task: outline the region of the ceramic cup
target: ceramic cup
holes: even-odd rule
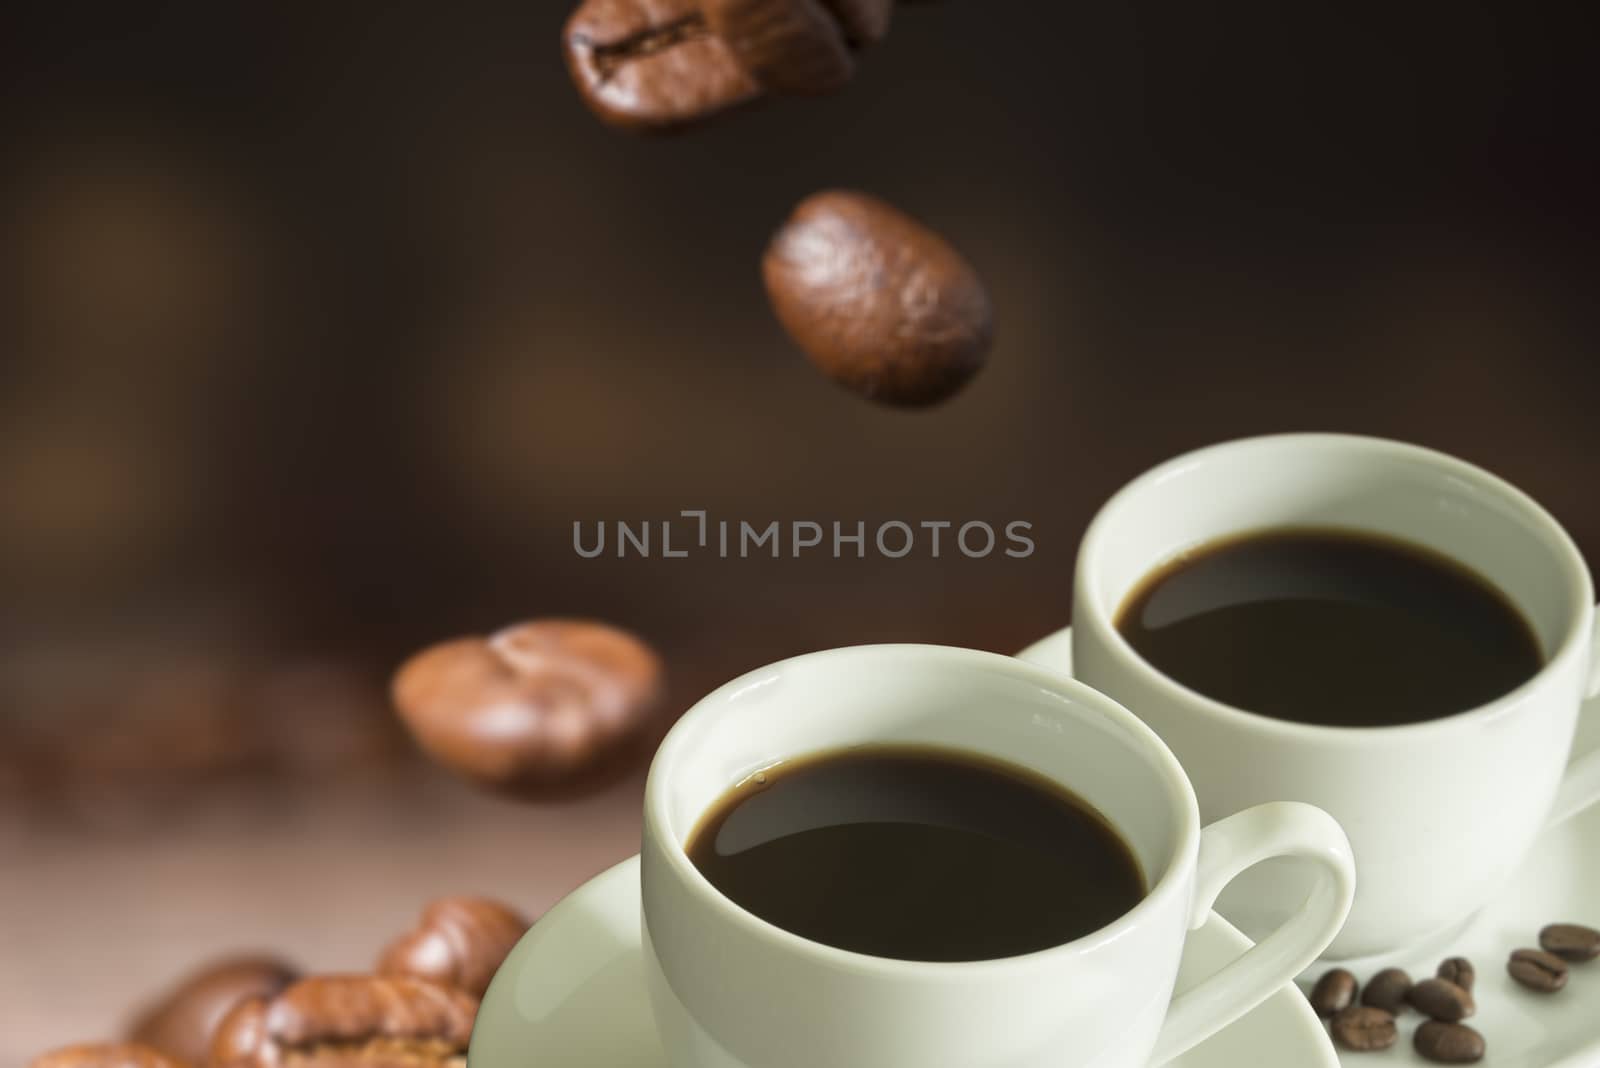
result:
[[[1194,794],[1178,762],[1151,730],[1115,702],[1077,682],[1008,657],[969,650],[910,645],[854,647],[807,655],[752,672],[705,697],[678,722],[657,752],[646,787],[641,874],[646,975],[662,1041],[675,1068],[1138,1068],[1174,1057],[1259,1004],[1318,955],[1338,930],[1354,892],[1346,836],[1327,815],[1305,804],[1264,804],[1202,830]],[[684,846],[698,820],[726,790],[755,772],[794,757],[855,746],[898,743],[939,746],[1019,764],[1069,788],[1109,818],[1132,848],[1152,890],[1118,921],[1081,939],[1027,955],[969,963],[919,963],[872,957],[812,942],[763,921],[728,900],[692,865]],[[1173,1001],[1171,997],[1187,930],[1205,921],[1217,892],[1243,868],[1279,855],[1308,858],[1319,872],[1311,891],[1282,927],[1211,979]]]
[[[1543,508],[1504,481],[1462,461],[1419,447],[1363,437],[1309,434],[1256,438],[1215,446],[1175,459],[1139,477],[1109,500],[1089,526],[1078,555],[1071,632],[1072,675],[1136,711],[1171,747],[1193,782],[1204,820],[1220,819],[1267,800],[1296,799],[1321,807],[1340,821],[1354,846],[1359,882],[1354,908],[1326,959],[1358,959],[1446,940],[1504,885],[1548,821],[1568,815],[1600,796],[1600,762],[1565,768],[1584,697],[1600,690],[1596,668],[1594,595],[1590,575],[1570,538]],[[1216,539],[1283,525],[1340,528],[1396,537],[1440,551],[1492,581],[1522,610],[1541,642],[1547,663],[1535,677],[1497,701],[1445,718],[1398,727],[1350,728],[1296,724],[1229,707],[1173,681],[1141,659],[1112,624],[1120,605],[1144,578],[1179,554]],[[1302,894],[1308,876],[1291,862],[1276,862],[1247,873],[1221,897],[1217,910],[1253,937],[1276,926]],[[1048,639],[1023,657],[1048,663]]]

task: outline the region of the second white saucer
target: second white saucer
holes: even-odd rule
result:
[[[1484,1035],[1487,1047],[1483,1068],[1593,1068],[1600,1063],[1600,1029],[1595,1022],[1595,1007],[1600,1001],[1600,962],[1574,968],[1567,989],[1553,995],[1541,995],[1521,988],[1506,975],[1505,965],[1512,950],[1536,946],[1538,929],[1551,922],[1574,922],[1600,927],[1600,901],[1593,889],[1600,885],[1600,808],[1599,804],[1546,830],[1511,884],[1492,903],[1444,941],[1355,963],[1343,962],[1363,981],[1385,966],[1403,967],[1415,980],[1431,976],[1442,957],[1463,955],[1474,963],[1478,976],[1475,991],[1478,1011],[1467,1023]],[[1381,1068],[1385,1065],[1423,1066],[1429,1064],[1410,1047],[1417,1015],[1401,1016],[1401,1042],[1382,1053],[1345,1053],[1345,1068]],[[1062,630],[1018,654],[1019,658],[1071,673],[1070,630]],[[1600,703],[1597,699],[1586,707],[1573,748],[1574,759],[1600,747]],[[1326,965],[1315,965],[1301,980],[1309,985]]]

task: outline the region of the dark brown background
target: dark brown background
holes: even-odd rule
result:
[[[947,3],[907,9],[847,93],[780,103],[675,140],[637,140],[599,127],[571,94],[556,46],[563,5],[228,5],[8,6],[0,36],[0,876],[0,1063],[60,1041],[110,1034],[123,1010],[200,956],[239,946],[280,946],[319,967],[360,967],[430,892],[490,890],[536,911],[634,846],[637,780],[582,804],[530,809],[481,798],[418,764],[387,721],[382,681],[400,656],[429,640],[539,614],[597,615],[641,631],[668,655],[678,708],[737,671],[802,650],[861,641],[920,639],[1010,650],[1065,622],[1074,544],[1093,509],[1119,484],[1164,456],[1217,439],[1292,428],[1361,431],[1422,441],[1492,467],[1541,499],[1598,556],[1595,159],[1586,35],[1515,4]],[[755,266],[765,239],[798,197],[835,183],[881,193],[945,231],[990,281],[1000,328],[991,366],[962,397],[930,413],[879,411],[823,382],[787,345],[765,309]],[[570,548],[573,521],[667,519],[687,507],[736,521],[1030,520],[1039,549],[1028,558],[579,560]]]

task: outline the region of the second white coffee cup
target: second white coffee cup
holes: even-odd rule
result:
[[[1072,613],[1071,674],[1130,707],[1172,747],[1194,783],[1205,819],[1220,819],[1263,801],[1290,798],[1317,805],[1337,818],[1353,842],[1360,885],[1349,920],[1326,957],[1355,960],[1443,942],[1503,887],[1545,826],[1600,798],[1600,758],[1566,768],[1580,706],[1600,691],[1593,583],[1575,544],[1544,509],[1503,480],[1462,461],[1413,445],[1348,435],[1294,434],[1248,439],[1211,447],[1167,462],[1121,489],[1092,521],[1079,551]],[[1223,539],[1284,527],[1328,528],[1381,535],[1424,546],[1463,564],[1502,589],[1530,623],[1546,655],[1543,670],[1505,697],[1455,715],[1399,727],[1333,727],[1278,720],[1225,705],[1172,680],[1139,656],[1115,626],[1118,609],[1143,579],[1183,553]],[[1287,861],[1249,872],[1223,896],[1218,910],[1252,937],[1275,928],[1303,894],[1309,874]],[[1063,641],[1048,639],[1020,655],[1047,666],[1064,667]]]
[[[1331,817],[1306,804],[1260,805],[1202,830],[1194,792],[1174,756],[1149,728],[1109,698],[1057,674],[995,654],[930,646],[868,646],[810,654],[752,672],[705,697],[678,722],[655,756],[646,790],[642,878],[646,971],[662,1041],[677,1068],[1138,1068],[1165,1062],[1251,1010],[1323,952],[1345,919],[1355,887],[1347,838]],[[695,867],[684,849],[697,822],[724,792],[753,773],[791,758],[854,747],[897,744],[940,747],[1020,765],[1071,790],[1105,816],[1134,851],[1151,890],[1117,922],[1076,941],[1017,957],[962,963],[922,963],[871,957],[806,940],[750,914],[723,896]],[[1241,871],[1269,857],[1292,857],[1309,861],[1318,875],[1286,922],[1230,966],[1175,1000],[1171,998],[1187,930],[1204,923],[1216,894]]]

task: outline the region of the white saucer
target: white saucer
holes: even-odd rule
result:
[[[1574,966],[1567,988],[1554,995],[1540,995],[1521,988],[1506,975],[1505,963],[1516,948],[1536,947],[1539,928],[1551,922],[1574,922],[1600,927],[1600,804],[1546,831],[1516,878],[1499,897],[1442,946],[1364,962],[1352,969],[1363,982],[1382,966],[1402,966],[1415,980],[1431,976],[1443,956],[1465,956],[1475,965],[1477,1013],[1467,1022],[1484,1035],[1488,1047],[1481,1068],[1592,1068],[1600,1064],[1600,962]],[[1415,1013],[1402,1016],[1402,1041],[1384,1053],[1344,1053],[1343,1068],[1381,1068],[1386,1065],[1427,1065],[1410,1047],[1411,1035],[1419,1019]],[[1070,633],[1064,630],[1024,650],[1018,657],[1059,671],[1071,671]],[[1600,747],[1600,701],[1591,701],[1581,718],[1573,758]]]
[[[1442,949],[1427,955],[1409,954],[1380,960],[1357,975],[1362,981],[1379,966],[1402,966],[1416,979],[1432,976],[1441,957],[1461,955],[1475,964],[1477,1013],[1466,1022],[1484,1035],[1488,1050],[1479,1068],[1593,1068],[1600,1063],[1600,964],[1573,965],[1567,988],[1553,995],[1541,995],[1518,986],[1507,974],[1504,966],[1513,949],[1537,946],[1537,933],[1546,923],[1566,921],[1600,927],[1600,808],[1599,804],[1546,831],[1511,885]],[[1344,1068],[1429,1064],[1409,1047],[1410,1035],[1419,1019],[1413,1013],[1402,1018],[1402,1042],[1383,1054],[1344,1054]],[[1592,701],[1582,719],[1574,756],[1600,747],[1600,708]]]
[[[469,1068],[537,1068],[548,1064],[571,1068],[666,1068],[667,1061],[656,1037],[644,982],[640,943],[639,863],[636,856],[606,871],[557,904],[525,936],[509,956],[483,999],[469,1051]],[[1252,1012],[1170,1064],[1174,1068],[1231,1068],[1251,1064],[1306,1068],[1337,1068],[1339,1063],[1323,1029],[1299,991],[1285,987]],[[1215,914],[1205,926],[1190,934],[1177,987],[1182,990],[1215,972],[1247,949],[1250,942]]]

